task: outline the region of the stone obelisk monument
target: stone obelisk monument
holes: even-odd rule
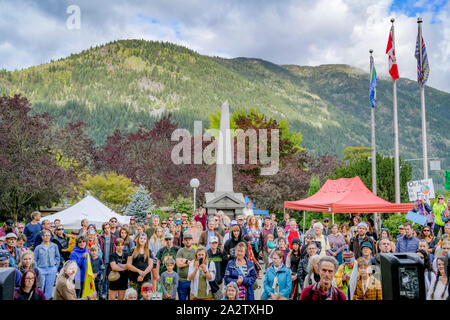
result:
[[[233,156],[233,150],[230,127],[230,120],[229,105],[225,102],[221,107],[220,128],[219,137],[216,155],[216,166],[215,189],[213,193],[205,193],[206,202],[205,207],[207,210],[208,215],[213,215],[215,210],[221,210],[234,221],[236,215],[242,214],[242,211],[245,206],[245,202],[242,193],[235,193],[233,187],[233,176],[232,172]]]

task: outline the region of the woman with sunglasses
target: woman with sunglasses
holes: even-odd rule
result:
[[[22,276],[19,288],[15,290],[14,296],[14,300],[32,300],[36,301],[41,300],[47,300],[42,290],[39,289],[37,285],[37,276],[35,272],[31,269],[24,271]]]
[[[442,213],[445,209],[446,205],[444,196],[440,193],[437,200],[434,204],[432,208],[434,213],[435,213],[435,223],[433,233],[434,231],[435,236],[438,236],[440,230],[442,235],[443,233],[444,235],[444,229],[445,223],[442,219]]]
[[[75,276],[75,285],[77,297],[80,299],[84,283],[87,266],[87,259],[90,255],[89,251],[87,248],[87,239],[84,235],[79,235],[76,240],[76,244],[71,254],[69,259],[75,261],[79,269]]]
[[[434,254],[434,252],[438,242],[438,240],[434,235],[434,233],[430,226],[426,225],[422,228],[422,230],[420,234],[419,239],[425,240],[427,243],[429,248],[428,250],[428,254]]]

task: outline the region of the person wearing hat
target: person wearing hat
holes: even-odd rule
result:
[[[210,245],[210,249],[207,250],[207,254],[209,261],[214,262],[216,272],[214,280],[210,282],[210,286],[214,296],[215,300],[219,300],[223,297],[220,296],[221,292],[222,294],[221,285],[223,283],[224,271],[225,267],[224,262],[223,252],[219,247],[219,238],[216,236],[212,236],[209,240]]]
[[[222,237],[216,229],[215,231],[216,224],[216,220],[212,217],[208,220],[207,229],[208,230],[203,231],[200,236],[200,238],[198,244],[202,246],[205,246],[207,250],[209,250],[211,246],[210,245],[209,240],[212,236],[216,236],[219,240],[219,246],[222,246],[222,241],[221,243]]]
[[[371,264],[375,265],[376,263],[375,257],[373,255],[374,250],[374,246],[368,241],[366,241],[361,244],[361,253],[362,253],[361,257],[362,257],[370,264]]]
[[[195,250],[192,246],[192,235],[186,232],[183,236],[184,247],[178,250],[176,257],[176,263],[178,270],[179,281],[177,290],[178,294],[179,300],[189,300],[190,296],[190,292],[191,282],[188,278],[189,265],[195,258]]]
[[[8,250],[6,250],[0,249],[0,268],[10,268],[10,254]],[[19,288],[20,286],[22,274],[17,268],[13,268],[15,269],[15,289]]]
[[[355,236],[351,238],[349,248],[354,254],[356,259],[362,256],[361,248],[361,244],[364,242],[369,242],[372,246],[373,249],[375,247],[374,243],[375,243],[373,238],[368,236],[367,234],[368,230],[368,225],[364,222],[360,222],[357,226],[357,232]]]
[[[130,221],[129,223],[128,230],[130,238],[134,241],[135,238],[138,233],[137,226],[138,228],[138,224],[136,223],[136,219],[133,215],[131,218],[130,216]]]
[[[18,236],[14,233],[10,232],[5,237],[5,241],[6,242],[1,245],[1,249],[6,250],[10,253],[10,267],[17,267],[20,262],[22,251],[15,247]]]
[[[437,199],[432,208],[433,213],[434,211],[435,217],[435,221],[434,230],[433,230],[435,237],[436,235],[437,237],[440,230],[442,235],[444,232],[444,227],[445,223],[442,218],[442,214],[446,207],[444,195],[440,194]]]
[[[338,270],[335,275],[335,281],[337,286],[340,290],[344,292],[348,299],[351,300],[354,292],[355,286],[350,286],[350,281],[352,278],[353,271],[357,272],[357,268],[355,266],[355,259],[353,251],[344,251],[342,255],[343,259],[343,264],[339,266]],[[351,289],[349,291],[349,285]]]
[[[165,246],[163,246],[156,254],[157,264],[156,271],[157,269],[159,275],[161,276],[167,269],[165,263],[165,261],[169,258],[173,258],[175,261],[177,254],[178,250],[180,249],[179,246],[175,246],[174,243],[174,236],[170,233],[165,233],[164,236],[165,242]],[[175,264],[174,269],[174,271],[177,272],[177,268]]]
[[[433,210],[430,205],[426,202],[426,199],[420,199],[422,200],[417,200],[415,205],[411,211],[417,213],[422,216],[426,217],[427,221],[427,224],[431,227],[434,223],[434,214]]]

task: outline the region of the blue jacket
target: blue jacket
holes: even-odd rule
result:
[[[273,285],[275,277],[279,278],[278,279],[279,289],[279,294],[289,299],[292,288],[292,282],[290,269],[282,265],[276,273],[273,264],[267,271],[265,276],[264,283],[264,291],[262,295],[262,300],[267,300],[274,291]]]
[[[55,243],[51,242],[50,242],[48,250],[48,252],[45,248],[43,244],[38,245],[34,250],[34,254],[36,265],[39,268],[52,267],[56,266],[57,268],[60,264],[61,258],[58,247]]]
[[[247,265],[247,276],[245,276],[242,284],[246,289],[246,295],[245,300],[254,300],[254,294],[253,285],[257,278],[257,274],[254,263],[245,257]],[[224,277],[225,281],[225,285],[232,281],[236,282],[238,280],[240,273],[237,265],[236,264],[236,259],[231,259],[228,263],[226,268]]]
[[[11,254],[10,259],[10,267],[16,267],[19,265],[21,258],[22,253],[17,247],[13,247],[15,254],[13,257]],[[6,243],[3,243],[1,247],[1,249],[8,251],[10,251],[9,250]]]
[[[396,253],[408,253],[406,252],[414,253],[418,250],[419,239],[413,236],[410,237],[412,238],[407,238],[406,235],[405,236],[398,238],[396,244]]]
[[[78,265],[79,269],[75,277],[75,280],[79,280],[80,282],[84,282],[86,272],[87,268],[87,259],[83,257],[84,253],[88,253],[90,257],[89,249],[88,251],[86,248],[82,249],[77,246],[75,246],[71,254],[69,259],[72,260],[76,261],[77,265]],[[91,259],[91,264],[92,262],[92,257]]]

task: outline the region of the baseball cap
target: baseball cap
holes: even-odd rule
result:
[[[325,222],[329,222],[329,219],[328,218],[324,218],[323,221]]]
[[[192,234],[188,233],[184,233],[183,236],[184,239],[192,239],[193,238]]]
[[[3,241],[3,243],[6,239],[5,235],[4,237],[3,235],[1,238],[0,236],[0,241]]]
[[[146,218],[143,222],[145,224],[149,224],[149,222]]]
[[[11,232],[12,233],[8,233],[5,237],[5,239],[12,238],[18,239],[17,235]]]
[[[441,193],[438,197],[438,199],[444,199],[444,197]]]
[[[216,236],[211,236],[210,239],[209,243],[210,241],[210,243],[217,242],[218,244],[218,237]]]
[[[230,223],[230,227],[238,224],[236,220],[232,220]]]
[[[0,261],[2,261],[9,260],[10,256],[10,254],[8,250],[0,250]]]
[[[173,235],[170,233],[166,233],[164,237],[166,239],[173,239]]]
[[[131,219],[129,220],[135,220],[137,219],[133,216],[129,218]]]
[[[270,215],[266,215],[264,219],[266,220],[267,219],[272,220],[272,217]]]
[[[188,214],[184,213],[180,216],[183,217],[188,217]]]
[[[7,226],[12,226],[13,224],[14,223],[12,219],[7,219],[5,222]]]
[[[243,215],[238,215],[237,218],[237,220],[245,220]]]

